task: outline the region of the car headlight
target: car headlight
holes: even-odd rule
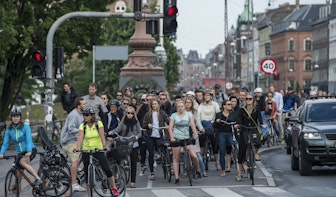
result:
[[[322,139],[321,134],[317,132],[306,132],[308,133],[304,133],[304,139]]]

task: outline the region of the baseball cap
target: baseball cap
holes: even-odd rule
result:
[[[195,97],[195,93],[192,91],[186,91],[188,92],[185,94],[189,95],[193,95],[191,96]]]
[[[220,84],[216,84],[215,83],[214,88],[221,88],[221,85]]]
[[[141,100],[146,99],[147,95],[148,94],[144,94],[141,96]]]

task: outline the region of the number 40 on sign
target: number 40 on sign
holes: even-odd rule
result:
[[[261,71],[265,73],[266,74],[273,74],[276,70],[276,61],[272,58],[264,58],[261,62],[260,67]]]

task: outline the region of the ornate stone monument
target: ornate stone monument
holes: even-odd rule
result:
[[[162,63],[156,61],[156,55],[152,51],[156,44],[156,40],[150,35],[146,33],[146,21],[142,20],[136,22],[135,32],[127,44],[134,49],[133,53],[129,54],[128,63],[121,68],[121,71],[119,83],[119,89],[123,90],[128,86],[132,87],[134,92],[137,95],[144,93],[147,93],[153,90],[165,90],[165,86],[166,84],[163,66]],[[146,3],[143,8],[143,13],[149,13],[151,12]]]

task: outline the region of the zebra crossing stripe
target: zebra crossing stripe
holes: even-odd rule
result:
[[[242,197],[242,196],[235,192],[227,188],[203,188],[202,190],[207,193],[211,195],[211,196],[218,197],[228,197],[226,196],[235,197]]]
[[[152,194],[153,192],[156,196],[163,197],[185,197],[185,195],[178,191],[179,190],[173,189],[166,189],[160,190],[152,189]]]
[[[305,189],[312,192],[317,193],[319,194],[317,195],[324,196],[335,196],[336,192],[336,190],[332,188],[328,187],[302,187]]]
[[[262,193],[268,196],[272,196],[283,197],[296,196],[294,195],[289,193],[283,190],[276,187],[252,187],[253,189]]]

